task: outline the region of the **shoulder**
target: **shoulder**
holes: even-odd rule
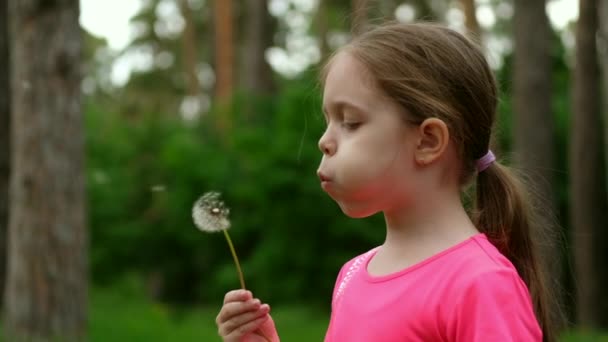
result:
[[[345,270],[357,268],[361,267],[369,258],[373,256],[378,249],[380,247],[375,247],[363,253],[352,258],[343,265],[341,269],[341,272],[345,271]]]
[[[498,271],[511,272],[517,272],[512,263],[490,242],[484,234],[478,234],[470,239],[467,244],[464,245],[452,255],[452,261],[456,267],[461,268],[469,274],[479,274],[479,275],[491,273]]]
[[[435,281],[440,283],[440,287],[448,291],[454,295],[464,291],[477,282],[489,282],[500,281],[499,279],[505,277],[511,278],[517,281],[521,281],[517,271],[512,263],[503,255],[496,248],[483,234],[478,234],[455,248],[452,249],[435,262],[431,269],[433,276],[428,276]]]
[[[469,307],[470,301],[491,301],[496,303],[517,299],[525,305],[531,306],[531,300],[528,288],[511,262],[493,246],[483,234],[472,238],[468,244],[454,255],[449,263],[451,270],[444,275],[450,279],[449,286],[449,291],[452,298],[451,302],[455,306]]]
[[[335,285],[334,287],[332,303],[335,302],[336,298],[340,296],[349,282],[353,275],[360,271],[361,268],[365,265],[367,260],[377,251],[378,247],[376,247],[351,259],[344,264],[341,268],[336,279]]]
[[[528,288],[510,261],[505,257],[484,237],[476,237],[456,264],[458,276],[453,277],[449,297],[446,301],[448,312],[447,326],[449,334],[456,341],[483,341],[493,340],[497,338],[503,341],[535,341],[543,339],[535,316],[531,297]]]

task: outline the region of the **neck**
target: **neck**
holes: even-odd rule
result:
[[[401,254],[408,251],[413,253],[420,252],[437,252],[463,241],[479,232],[471,221],[462,204],[458,190],[455,190],[436,194],[427,198],[419,198],[414,205],[407,208],[398,208],[384,212],[387,228],[386,240],[383,247],[385,250]]]

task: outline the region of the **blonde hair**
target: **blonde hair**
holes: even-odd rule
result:
[[[508,167],[495,162],[482,172],[476,171],[476,162],[489,151],[498,100],[496,81],[483,53],[474,43],[455,31],[435,24],[423,23],[408,24],[390,23],[361,34],[340,50],[347,52],[362,62],[374,79],[379,89],[407,110],[408,120],[419,123],[430,117],[439,118],[447,124],[458,151],[461,162],[461,181],[463,186],[472,179],[476,180],[475,207],[473,211],[473,220],[478,229],[511,261],[530,290],[535,312],[543,331],[544,341],[557,341],[559,307],[554,304],[544,266],[541,262],[532,210],[521,182]],[[322,75],[323,80],[331,63],[330,58]]]

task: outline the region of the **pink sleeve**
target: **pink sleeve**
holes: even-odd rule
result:
[[[512,271],[499,271],[480,274],[463,290],[462,294],[455,304],[452,317],[448,317],[447,329],[449,341],[469,342],[484,341],[502,341],[506,342],[513,341],[542,341],[542,333],[536,319],[527,287],[518,275]]]

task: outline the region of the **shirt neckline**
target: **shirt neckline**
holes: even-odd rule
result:
[[[373,250],[365,261],[363,266],[362,273],[363,276],[366,281],[374,283],[388,281],[414,271],[456,250],[461,248],[463,246],[480,239],[488,240],[484,233],[478,233],[454,245],[423,260],[401,270],[381,276],[372,276],[368,271],[368,267],[371,260],[376,254],[380,248],[379,246]]]

